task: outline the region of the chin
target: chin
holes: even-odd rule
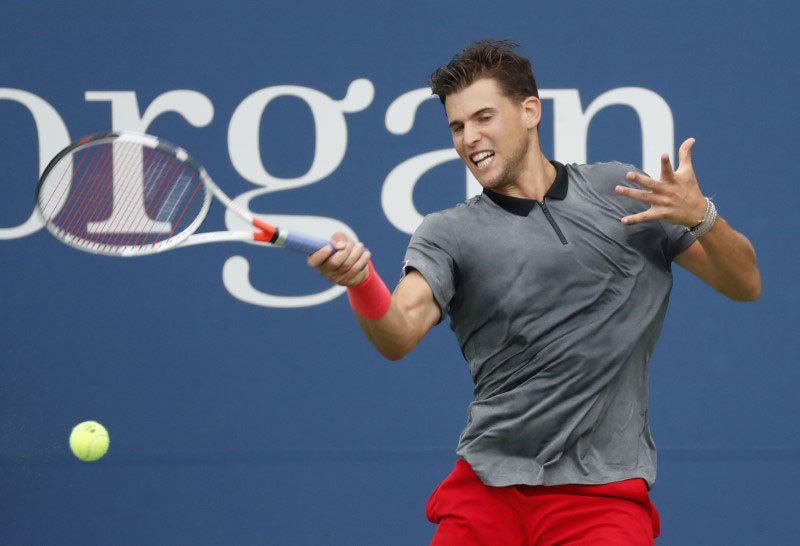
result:
[[[492,177],[485,177],[481,178],[475,177],[479,182],[483,188],[487,188],[489,189],[496,190],[505,186],[506,182],[505,178],[501,176],[494,176]]]
[[[502,181],[502,177],[488,175],[488,173],[482,173],[476,172],[470,169],[472,174],[482,187],[492,189],[500,185]]]

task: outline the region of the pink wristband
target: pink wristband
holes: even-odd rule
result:
[[[385,284],[374,269],[372,262],[368,262],[369,271],[369,275],[366,280],[357,286],[348,288],[348,297],[352,308],[360,315],[370,320],[375,320],[384,316],[389,310],[391,303],[391,295]]]

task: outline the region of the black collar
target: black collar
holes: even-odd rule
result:
[[[528,216],[534,206],[535,200],[528,199],[509,196],[501,194],[484,187],[483,193],[488,197],[496,204],[505,210],[516,215],[523,216]],[[554,181],[547,192],[545,198],[557,199],[562,200],[566,197],[568,188],[568,176],[565,167],[561,163],[551,160],[550,162],[556,169],[557,173]]]

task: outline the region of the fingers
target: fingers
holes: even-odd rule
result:
[[[367,265],[371,255],[365,248],[363,243],[356,243],[341,233],[335,233],[331,239],[331,244],[310,255],[307,260],[308,265],[315,268],[331,282],[345,286],[353,286],[365,280],[368,275]]]
[[[634,224],[649,221],[656,219],[655,215],[651,212],[652,208],[650,210],[640,213],[634,215],[628,216],[621,218],[621,222],[624,224]]]
[[[648,189],[652,188],[659,182],[642,174],[632,171],[627,173],[626,179]]]
[[[661,181],[671,181],[674,173],[670,160],[669,155],[665,153],[661,157]]]
[[[310,267],[317,268],[333,253],[333,247],[330,245],[326,245],[321,249],[307,257],[307,263]]]
[[[693,138],[689,138],[683,142],[679,149],[679,168],[684,167],[692,168],[691,154],[691,150],[696,140]]]
[[[679,167],[674,171],[668,154],[662,154],[660,180],[655,180],[638,172],[631,171],[626,174],[626,179],[643,188],[638,189],[622,185],[616,186],[615,192],[635,200],[651,204],[649,210],[621,218],[623,224],[633,224],[656,220],[664,220],[671,223],[686,225],[686,217],[692,217],[693,210],[688,212],[689,208],[695,209],[705,205],[699,192],[691,161],[691,150],[695,142],[695,138],[689,138],[682,143],[678,151]],[[695,198],[694,194],[700,197]]]
[[[335,243],[346,243],[350,241],[349,237],[345,234],[341,232],[335,232],[331,237],[331,241]]]
[[[656,194],[650,191],[641,190],[632,188],[625,186],[619,185],[615,187],[615,192],[621,195],[640,201],[651,203],[656,202]]]
[[[337,284],[348,285],[360,275],[369,258],[369,253],[366,251],[363,243],[359,243],[353,244],[351,243],[328,260],[326,275],[328,279]]]

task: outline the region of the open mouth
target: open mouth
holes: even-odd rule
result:
[[[488,151],[483,151],[474,154],[470,156],[470,160],[476,165],[478,169],[482,169],[488,166],[493,160],[495,155],[494,152]]]

